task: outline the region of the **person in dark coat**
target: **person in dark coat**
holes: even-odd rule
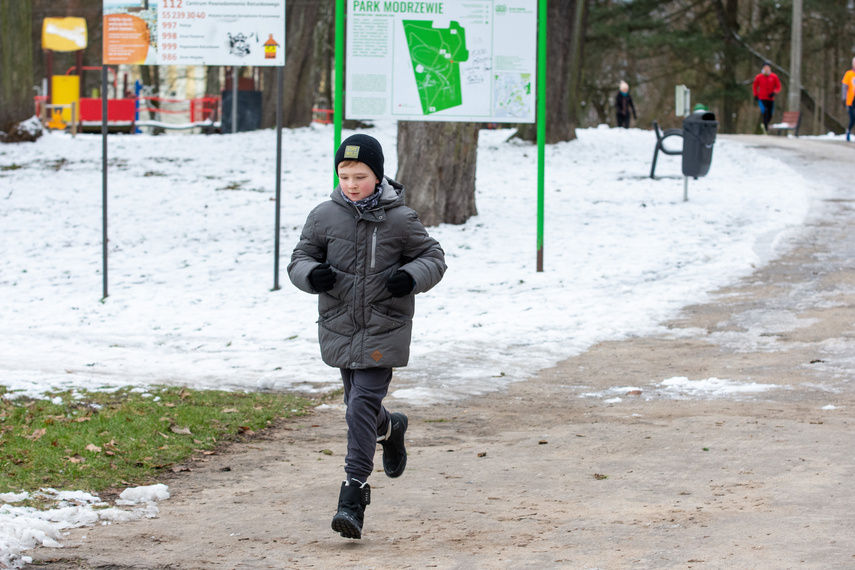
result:
[[[414,211],[404,204],[404,186],[384,175],[384,155],[379,141],[367,135],[357,134],[346,139],[335,154],[335,166],[340,182],[329,198],[310,212],[287,269],[292,284],[307,293],[318,294],[318,331],[322,359],[326,364],[340,369],[344,390],[347,430],[346,480],[341,485],[338,508],[330,526],[346,538],[361,539],[365,506],[370,503],[370,489],[367,480],[374,467],[373,459],[378,442],[383,446],[383,470],[388,477],[400,477],[406,466],[407,456],[403,438],[409,421],[402,412],[389,413],[382,403],[391,382],[393,367],[405,367],[408,362],[416,294],[428,291],[441,280],[446,269],[443,250],[435,239],[431,238]]]
[[[630,110],[634,119],[637,120],[636,112],[632,98],[629,92],[629,86],[625,81],[621,81],[618,94],[616,95],[615,104],[618,127],[630,128]]]
[[[853,127],[855,127],[855,58],[852,59],[852,69],[848,70],[843,77],[842,82],[845,87],[845,103],[849,116],[849,123],[846,132],[846,141],[850,141]]]
[[[753,84],[753,91],[755,100],[758,104],[762,115],[763,129],[764,133],[768,133],[768,128],[774,112],[775,101],[775,97],[781,90],[781,83],[777,75],[773,73],[769,62],[764,62],[761,68],[761,72],[755,78]]]

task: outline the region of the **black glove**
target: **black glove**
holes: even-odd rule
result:
[[[327,262],[318,266],[311,271],[308,278],[310,284],[314,290],[321,292],[326,292],[332,289],[337,279],[336,273],[330,268],[330,264]]]
[[[415,283],[412,277],[406,272],[399,269],[386,281],[386,288],[389,290],[393,297],[403,297],[411,293],[415,287]]]
[[[771,93],[769,96],[769,100],[774,100],[776,93]]]
[[[759,102],[759,98],[758,96],[754,96],[754,99],[755,103]]]

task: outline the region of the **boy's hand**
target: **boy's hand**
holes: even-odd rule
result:
[[[389,290],[393,297],[403,297],[411,293],[415,286],[415,283],[412,277],[406,272],[399,269],[386,281],[386,288]]]
[[[309,282],[313,289],[320,292],[326,292],[332,290],[337,279],[336,273],[330,268],[330,264],[327,262],[318,266],[311,271],[308,278]]]

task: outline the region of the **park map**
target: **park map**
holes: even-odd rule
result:
[[[433,22],[422,20],[403,20],[403,25],[423,112],[426,115],[461,105],[462,101],[460,70],[459,64],[468,60],[469,53],[466,47],[465,30],[455,21],[451,21],[447,29],[433,28]]]

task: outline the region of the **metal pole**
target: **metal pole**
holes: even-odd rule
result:
[[[788,111],[800,112],[801,78],[802,40],[803,0],[793,0],[793,9],[791,35],[791,53],[790,76],[790,82],[788,94]]]
[[[277,82],[276,127],[277,136],[276,139],[276,168],[275,231],[274,264],[274,280],[273,291],[280,290],[279,279],[280,239],[280,217],[281,195],[281,176],[282,154],[282,125],[283,105],[282,101],[284,88],[284,67],[277,68]]]
[[[344,15],[345,4],[344,0],[336,0],[335,29],[335,73],[334,92],[333,96],[334,102],[334,145],[333,153],[334,155],[341,143],[342,134],[344,77],[344,40],[345,26]],[[337,174],[334,174],[334,185],[338,185],[338,179]]]
[[[688,176],[684,176],[684,189],[683,202],[688,201],[688,184],[689,178]]]
[[[102,142],[102,272],[103,282],[102,301],[108,297],[108,233],[107,200],[108,196],[107,192],[108,182],[108,143],[107,112],[108,108],[107,99],[107,88],[108,84],[107,69],[106,65],[102,65],[101,76],[102,126],[101,124]]]
[[[545,207],[544,186],[545,146],[546,114],[546,89],[547,15],[547,0],[539,0],[538,9],[538,51],[537,74],[537,128],[538,150],[538,187],[537,210],[537,272],[543,272],[544,222],[544,213]]]
[[[232,102],[231,106],[232,118],[231,132],[236,134],[238,123],[237,117],[238,109],[238,66],[233,66],[232,89]]]

